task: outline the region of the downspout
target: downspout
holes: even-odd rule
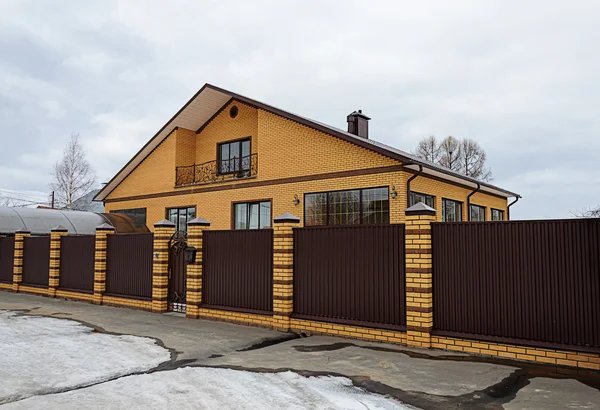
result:
[[[407,208],[410,207],[410,194],[411,190],[410,187],[411,181],[417,177],[422,174],[423,170],[423,166],[420,164],[410,164],[413,165],[418,165],[419,167],[419,171],[408,179],[407,182],[407,197],[406,195],[407,201]]]
[[[470,193],[467,197],[467,213],[468,221],[471,221],[470,208],[471,203],[470,200],[471,196],[478,192],[480,190],[481,186],[479,182],[477,182],[477,188]]]
[[[510,207],[516,203],[521,198],[518,196],[516,196],[514,201],[509,204],[507,208],[507,220],[510,220]]]

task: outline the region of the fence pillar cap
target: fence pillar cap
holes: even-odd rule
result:
[[[31,232],[31,231],[25,228],[22,228],[17,230],[16,229],[15,234],[30,234]]]
[[[196,217],[198,218],[193,219],[186,224],[189,226],[210,226],[210,222],[200,217]]]
[[[437,211],[433,208],[421,202],[418,203],[406,209],[405,212],[406,215],[430,215],[435,216],[435,215]]]
[[[51,229],[51,232],[68,232],[68,229],[60,225],[57,226]]]
[[[300,222],[300,218],[295,216],[288,212],[286,212],[274,218],[273,221],[275,223],[283,223],[287,222],[298,223]]]
[[[106,223],[103,223],[103,224],[97,227],[96,228],[97,231],[108,230],[114,231],[115,230],[114,226],[110,225]]]
[[[154,224],[154,227],[157,228],[165,227],[166,228],[173,228],[175,227],[175,223],[165,219],[162,220]]]

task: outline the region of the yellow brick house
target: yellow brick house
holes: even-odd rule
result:
[[[358,110],[347,116],[348,130],[344,131],[282,110],[206,83],[100,191],[94,199],[104,201],[106,212],[124,213],[152,229],[155,222],[166,218],[176,223],[180,229],[185,229],[187,221],[199,216],[211,222],[212,229],[250,229],[271,227],[272,217],[287,212],[300,216],[302,226],[400,223],[404,220],[404,210],[414,203],[423,202],[436,209],[438,221],[485,220],[505,220],[509,218],[509,198],[519,199],[519,195],[484,182],[467,177],[371,139],[368,132],[368,117]]]

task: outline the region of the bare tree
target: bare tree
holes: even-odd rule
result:
[[[447,136],[438,146],[435,137],[427,137],[420,141],[414,154],[422,158],[431,161],[431,153],[436,153],[436,158],[433,162],[450,169],[470,177],[490,182],[493,178],[490,168],[486,166],[487,155],[481,146],[475,141],[471,139],[467,139],[459,140],[452,136]]]
[[[459,156],[459,166],[458,170],[465,175],[485,181],[489,181],[493,180],[491,170],[486,165],[487,155],[480,145],[475,141],[471,139],[464,139],[460,141]]]
[[[417,148],[413,153],[417,156],[431,162],[436,163],[438,162],[440,154],[440,147],[434,135],[425,138],[419,142]]]
[[[596,207],[584,208],[584,209],[571,212],[574,217],[581,218],[600,218],[600,205]]]
[[[74,201],[85,194],[92,188],[95,183],[95,174],[87,160],[84,148],[79,138],[79,134],[71,134],[70,138],[65,148],[62,159],[55,164],[51,173],[53,177],[51,188],[55,191],[56,201],[61,207],[72,210]]]

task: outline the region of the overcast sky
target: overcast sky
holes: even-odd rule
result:
[[[0,0],[0,189],[49,192],[50,172],[71,132],[80,133],[100,182],[108,181],[167,120],[206,82],[343,129],[347,113],[359,108],[371,117],[369,137],[407,151],[413,149],[420,138],[431,135],[475,138],[486,150],[496,185],[521,194],[524,198],[511,209],[513,219],[570,217],[571,211],[600,204],[600,28],[600,1],[429,1],[425,2],[307,1],[88,1]]]

